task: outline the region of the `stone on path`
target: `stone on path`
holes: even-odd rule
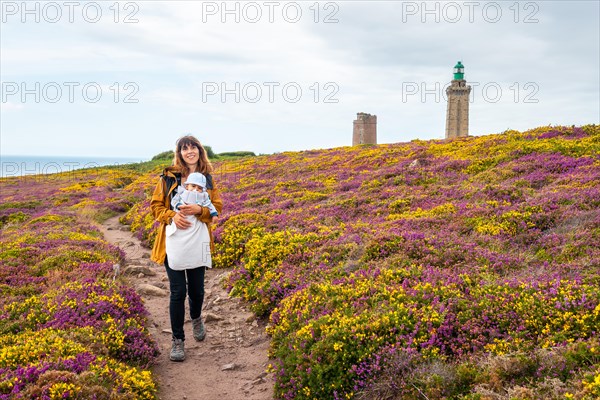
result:
[[[226,371],[235,370],[238,366],[238,365],[234,363],[230,363],[222,366],[221,369],[222,371]]]
[[[123,274],[136,275],[142,274],[148,276],[155,276],[157,275],[156,271],[146,266],[138,265],[128,265],[122,269]]]
[[[223,316],[222,318],[220,315],[209,312],[205,313],[205,321],[206,323],[210,322],[223,320]]]
[[[138,284],[137,289],[138,293],[147,295],[152,296],[158,296],[162,297],[167,296],[167,292],[164,290],[155,286],[148,284]]]

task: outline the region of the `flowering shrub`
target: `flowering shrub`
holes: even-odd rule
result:
[[[230,267],[239,263],[242,258],[246,244],[251,237],[256,236],[264,230],[262,226],[266,220],[265,216],[258,214],[238,214],[230,218],[230,221],[221,233],[214,235],[222,238],[223,245],[218,248],[214,258],[216,264],[225,267]]]
[[[494,378],[511,388],[513,378],[485,376],[483,368],[468,368],[472,356],[504,357],[519,351],[529,355],[546,348],[554,351],[563,362],[569,356],[554,349],[589,343],[599,331],[598,306],[600,299],[596,274],[600,257],[600,217],[598,210],[600,190],[599,127],[590,126],[581,128],[546,128],[465,139],[294,153],[242,161],[244,174],[224,174],[224,202],[226,206],[219,251],[240,255],[230,281],[233,291],[258,304],[261,312],[270,314],[277,397],[289,399],[353,398],[374,389],[390,368],[401,354],[411,355],[409,365],[424,371],[407,385],[395,373],[395,397],[411,399],[425,394],[429,398],[469,396],[484,393],[482,385]],[[299,247],[290,240],[276,242],[259,229],[236,250],[228,233],[242,229],[234,217],[249,211],[266,216],[263,228],[269,232],[292,231],[294,235],[318,234]],[[577,399],[587,397],[597,359],[573,363],[558,378]],[[555,378],[551,371],[530,375],[529,390],[540,393],[546,379]],[[433,365],[458,371],[450,384],[424,368]]]
[[[215,265],[234,268],[227,283],[232,292],[248,300],[258,314],[269,315],[277,399],[419,398],[440,399],[536,398],[561,399],[594,399],[598,389],[600,313],[600,126],[542,127],[525,132],[509,131],[499,135],[298,152],[248,158],[216,165],[215,180],[222,192],[224,211],[216,228],[217,249]],[[156,171],[125,189],[141,201],[130,217],[140,235],[150,237],[156,226],[151,221],[145,193],[153,188],[158,176]]]
[[[129,204],[127,212],[121,219],[122,223],[130,224],[132,231],[141,242],[151,248],[156,236],[156,230],[158,225],[150,211],[150,198],[156,185],[157,179],[162,170],[160,166],[155,168],[146,174],[138,174],[137,178],[124,188],[124,194]]]
[[[0,180],[0,218],[1,223],[0,256],[0,399],[156,399],[156,385],[148,368],[159,353],[146,328],[146,314],[141,300],[134,291],[115,280],[113,265],[123,261],[124,254],[120,249],[105,242],[90,219],[101,219],[125,207],[118,192],[112,190],[130,183],[130,171],[92,170],[73,173]]]

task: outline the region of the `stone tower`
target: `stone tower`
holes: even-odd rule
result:
[[[448,101],[446,123],[446,139],[457,137],[465,137],[469,135],[469,97],[471,90],[471,86],[467,85],[464,79],[464,67],[460,60],[454,67],[454,78],[451,82],[451,84],[446,90]]]
[[[377,116],[365,113],[357,113],[357,119],[353,123],[353,137],[352,144],[353,146],[363,144],[377,144]]]

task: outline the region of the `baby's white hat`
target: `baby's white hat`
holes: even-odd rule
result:
[[[196,173],[191,173],[184,184],[184,186],[190,184],[194,184],[199,186],[203,188],[206,188],[206,178],[203,174],[194,172]]]

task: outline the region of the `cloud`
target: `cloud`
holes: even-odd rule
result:
[[[15,153],[20,152],[18,136],[52,134],[65,140],[74,151],[83,144],[69,140],[84,131],[88,146],[78,151],[110,151],[110,144],[102,144],[99,138],[120,138],[120,151],[146,151],[153,156],[158,142],[173,142],[163,136],[195,131],[219,151],[244,149],[265,152],[350,144],[353,118],[362,111],[378,115],[380,142],[390,142],[443,137],[445,116],[444,86],[452,79],[452,67],[460,58],[466,66],[466,78],[474,87],[475,100],[471,106],[471,130],[472,134],[498,132],[510,127],[522,130],[546,123],[577,121],[598,123],[599,51],[598,2],[478,2],[470,22],[465,2],[278,2],[270,16],[265,2],[132,2],[129,10],[120,2],[119,23],[115,23],[111,2],[102,3],[104,18],[97,23],[22,24],[12,20],[3,25],[1,71],[3,81],[26,82],[97,82],[106,94],[103,103],[2,104],[2,111],[11,116],[3,121],[3,137],[8,131],[15,139],[3,140]],[[133,105],[113,102],[111,87],[129,82],[137,84],[139,102]],[[503,95],[496,103],[484,98],[484,86],[499,85]],[[494,5],[501,7],[501,19],[490,23]],[[461,7],[461,20],[452,23],[452,7]],[[297,22],[290,22],[296,9],[285,4],[297,4],[302,12]],[[59,144],[46,143],[47,152],[65,149]],[[525,96],[533,94],[539,103],[523,103]],[[122,23],[131,10],[136,23]],[[302,90],[297,102],[291,98],[298,87]],[[256,5],[262,17],[254,23]],[[262,92],[257,102],[256,89]],[[528,18],[537,22],[523,23]]]
[[[17,112],[22,110],[25,108],[24,104],[7,101],[8,102],[4,102],[0,103],[0,108],[1,112],[8,112],[6,113],[13,112]]]

